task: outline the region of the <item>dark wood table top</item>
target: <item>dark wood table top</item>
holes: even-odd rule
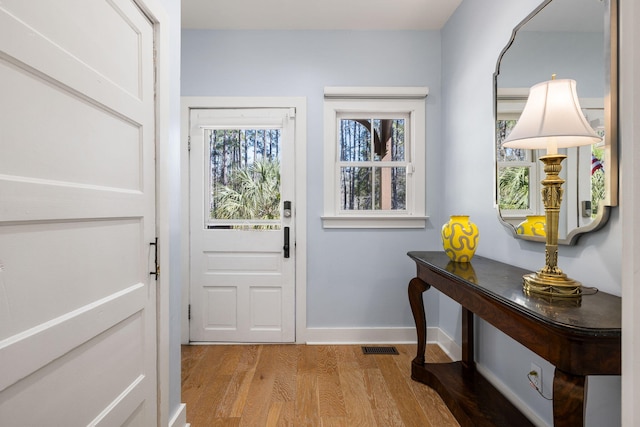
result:
[[[531,271],[475,255],[470,263],[453,263],[444,252],[432,252],[412,251],[407,254],[417,263],[419,269],[421,265],[446,277],[460,286],[472,287],[475,292],[483,293],[518,311],[521,315],[534,318],[556,329],[565,329],[567,333],[575,335],[614,337],[621,337],[621,298],[616,296],[599,291],[594,294],[585,294],[579,299],[559,299],[551,300],[542,296],[525,295],[522,289],[522,276]],[[582,286],[591,286],[589,283]],[[590,291],[586,288],[585,293]]]

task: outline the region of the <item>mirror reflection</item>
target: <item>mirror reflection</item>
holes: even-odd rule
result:
[[[538,150],[511,149],[502,147],[502,142],[517,122],[524,107],[531,86],[550,79],[555,74],[560,79],[576,79],[578,96],[584,115],[603,140],[599,144],[562,150],[568,157],[564,164],[561,177],[566,181],[560,214],[559,243],[574,244],[582,233],[601,228],[608,218],[610,206],[615,205],[617,186],[617,159],[615,153],[617,142],[616,111],[611,107],[616,105],[617,95],[610,88],[618,83],[610,77],[615,69],[615,59],[611,54],[611,31],[610,8],[614,0],[547,0],[515,29],[513,38],[500,57],[495,75],[496,95],[496,191],[498,211],[502,222],[511,228],[515,237],[544,242],[544,208],[540,192],[540,180],[544,177],[543,166],[537,158],[545,153]]]

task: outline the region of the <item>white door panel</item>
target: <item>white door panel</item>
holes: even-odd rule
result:
[[[190,192],[191,196],[191,314],[190,341],[254,342],[293,342],[295,338],[295,218],[282,216],[283,200],[292,201],[295,207],[293,180],[294,136],[294,112],[288,109],[196,109],[191,112]],[[212,140],[218,138],[213,130],[224,132],[239,129],[277,129],[281,132],[279,142],[274,145],[280,168],[279,211],[269,219],[261,217],[221,219],[211,215],[211,197],[215,172],[209,172],[220,164],[214,157],[229,156],[227,148],[220,150],[211,148]],[[235,154],[235,162],[245,166],[261,156],[260,150],[267,152],[266,143],[242,143],[241,137],[234,143],[242,145]],[[284,255],[284,227],[289,229],[291,247],[288,259]]]
[[[141,111],[140,104],[123,105],[119,99],[124,95],[133,99],[150,101],[154,93],[148,91],[149,83],[143,74],[153,72],[153,62],[147,61],[154,53],[149,48],[153,43],[150,24],[133,2],[125,0],[106,1],[62,0],[54,2],[41,1],[37,3],[20,0],[3,0],[0,10],[0,49],[9,56],[8,60],[17,64],[25,64],[44,73],[43,79],[75,88],[82,95],[111,107],[129,117],[136,108]],[[69,15],[64,11],[73,11]]]
[[[139,237],[143,231],[139,221],[131,220],[114,221],[95,221],[55,223],[48,222],[35,224],[28,222],[0,227],[0,237],[3,247],[12,248],[3,252],[2,261],[5,266],[2,275],[5,291],[3,297],[7,309],[0,312],[0,341],[76,310],[89,304],[129,288],[140,281],[140,254],[147,250],[147,244],[143,247]]]
[[[155,234],[155,134],[153,26],[131,0],[74,0],[26,2],[19,0],[5,0],[0,3],[0,207],[0,417],[1,426],[44,425],[156,425],[156,283],[150,275]]]

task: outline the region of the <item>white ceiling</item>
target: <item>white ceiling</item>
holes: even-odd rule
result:
[[[287,30],[436,30],[442,28],[458,6],[462,0],[182,0],[182,28],[191,29],[231,29],[254,30],[274,29]]]

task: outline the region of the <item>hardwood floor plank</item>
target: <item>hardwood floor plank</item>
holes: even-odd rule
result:
[[[408,386],[413,392],[419,405],[420,405],[429,418],[431,425],[435,427],[446,426],[458,427],[460,425],[436,391],[429,387],[416,381],[410,380],[411,381]]]
[[[361,346],[349,346],[352,350],[355,359],[361,369],[377,369],[378,367],[376,362],[375,355],[364,354]]]
[[[278,427],[295,427],[295,401],[289,401],[285,402],[273,402],[280,406],[279,413],[279,417],[273,426]],[[271,426],[269,423],[265,425]]]
[[[272,400],[285,402],[295,400],[298,365],[298,354],[299,346],[291,345],[282,345],[277,347],[278,353],[278,360],[276,366],[276,374],[272,396]]]
[[[319,409],[319,403],[317,379],[317,375],[313,373],[304,373],[297,376],[297,390],[295,404],[295,426],[317,426],[320,424]]]
[[[240,418],[217,418],[212,421],[211,427],[239,427],[240,423]],[[191,427],[196,427],[196,425],[191,423]]]
[[[319,348],[318,375],[319,413],[321,418],[330,417],[346,417],[347,413],[341,387],[338,366],[338,358],[336,346],[322,346]]]
[[[406,374],[399,369],[393,357],[385,356],[373,356],[376,360],[392,397],[395,403],[405,425],[409,426],[413,425],[420,426],[431,426],[432,424],[412,392],[406,381]]]
[[[253,368],[245,371],[237,371],[232,375],[225,393],[215,413],[216,417],[224,418],[231,417],[240,417],[244,409],[244,407],[249,396],[249,392],[255,373],[255,365]]]
[[[238,362],[237,370],[241,371],[245,371],[255,369],[262,350],[264,346],[260,345],[238,345],[236,346],[232,346],[237,348],[241,352],[241,356]]]
[[[304,345],[300,347],[298,357],[298,374],[303,374],[307,373],[316,374],[318,365],[318,353],[320,346],[314,346]]]
[[[320,417],[346,417],[347,413],[344,396],[342,390],[339,373],[331,375],[327,374],[322,374],[318,375],[319,413]]]
[[[450,362],[451,360],[440,346],[436,345],[428,345],[426,351],[426,357],[429,362],[437,363],[441,363]]]
[[[193,426],[208,426],[212,424],[216,414],[217,407],[222,399],[230,381],[231,376],[227,375],[222,376],[214,376],[208,384],[204,388],[200,396],[195,403],[193,418]]]
[[[338,375],[338,365],[337,346],[317,346],[318,358],[317,371],[319,374],[330,375]]]
[[[283,406],[285,402],[281,401],[276,401],[271,403],[268,413],[265,426],[273,426],[277,425],[280,419],[281,414]]]
[[[183,346],[182,399],[187,405],[187,421],[194,427],[284,426],[343,427],[407,426],[456,427],[457,423],[440,397],[431,388],[410,379],[410,366],[416,350],[416,345],[395,345],[400,355],[363,355],[359,345],[314,346],[300,345],[200,345],[196,346]],[[426,355],[428,361],[450,361],[438,346],[428,345]]]
[[[351,426],[355,427],[359,426],[368,427],[377,425],[373,411],[364,377],[364,373],[362,369],[354,369],[350,367],[344,368],[340,367],[339,372],[341,385],[346,407],[349,422]]]
[[[397,406],[388,388],[384,377],[380,369],[367,369],[365,372],[365,379],[369,393],[371,405],[373,409],[375,418],[378,426],[400,427],[404,426],[402,419]]]
[[[189,379],[189,375],[194,371],[193,367],[199,363],[202,358],[205,354],[204,346],[197,346],[182,346],[182,363],[181,380],[183,385]]]
[[[242,413],[240,425],[253,427],[263,425],[268,416],[271,400],[271,395],[275,381],[275,376],[277,360],[277,350],[274,346],[266,345],[262,348],[260,356],[257,362],[256,370],[253,376],[248,393],[251,398],[246,400]]]
[[[221,388],[226,387],[230,376],[221,379],[218,375],[219,369],[225,356],[228,354],[228,349],[221,346],[193,346],[198,348],[203,352],[197,363],[191,364],[189,373],[185,375],[186,379],[182,386],[182,399],[193,402],[195,407],[193,410],[194,416],[202,417],[201,411],[212,410],[216,410],[211,401],[213,395],[219,392]]]
[[[438,394],[431,388],[421,383],[414,381],[410,378],[411,374],[411,361],[416,357],[417,345],[410,344],[396,346],[399,352],[399,356],[395,358],[396,364],[401,372],[406,373],[404,376],[407,385],[412,391],[418,403],[426,414],[428,414],[431,425],[436,426],[446,425],[447,426],[457,426],[459,425],[446,405]],[[444,363],[452,361],[438,345],[428,345],[425,354],[426,360],[435,363]]]
[[[321,426],[324,427],[352,427],[349,423],[349,419],[346,417],[322,417],[321,420]]]

